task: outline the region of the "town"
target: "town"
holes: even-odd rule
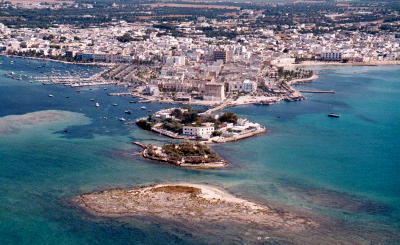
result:
[[[292,86],[296,83],[310,81],[318,76],[306,67],[322,64],[349,64],[356,65],[399,64],[400,50],[398,35],[399,20],[390,23],[375,20],[355,23],[347,21],[353,13],[366,18],[374,11],[374,6],[354,7],[337,3],[335,10],[340,9],[344,13],[319,13],[318,19],[323,18],[326,23],[325,28],[305,17],[289,24],[278,24],[269,19],[266,11],[250,8],[219,5],[204,5],[206,9],[223,9],[224,18],[199,16],[189,19],[166,18],[153,20],[145,18],[132,22],[121,20],[113,20],[105,25],[91,25],[79,28],[71,24],[57,24],[47,28],[31,28],[0,24],[0,50],[3,55],[14,55],[28,57],[45,58],[68,62],[103,65],[107,67],[103,72],[89,78],[57,76],[41,77],[38,81],[76,86],[107,84],[127,85],[128,91],[117,95],[127,95],[138,96],[148,100],[170,103],[185,103],[225,107],[251,103],[268,104],[284,100],[289,101],[305,99],[303,95]],[[152,10],[155,14],[159,8],[172,9],[169,4],[160,5],[139,5],[148,10]],[[175,4],[176,9],[186,10],[191,6]],[[397,12],[393,10],[390,15],[397,16]],[[254,24],[262,21],[264,25]],[[381,31],[372,33],[372,29]]]

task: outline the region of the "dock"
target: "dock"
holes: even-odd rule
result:
[[[107,95],[112,96],[124,96],[131,95],[131,93],[129,92],[121,92],[117,93],[118,92],[114,93],[110,93]]]

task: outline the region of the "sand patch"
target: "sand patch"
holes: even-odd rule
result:
[[[5,134],[17,133],[21,130],[27,128],[32,128],[38,126],[47,125],[55,123],[67,122],[74,118],[78,118],[82,114],[67,111],[51,110],[41,111],[33,112],[21,115],[11,115],[0,117],[0,135]]]

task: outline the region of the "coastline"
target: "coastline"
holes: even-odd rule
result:
[[[294,67],[313,66],[377,66],[396,65],[400,65],[400,60],[396,61],[397,60],[392,60],[390,61],[381,61],[361,62],[350,62],[346,63],[334,62],[330,62],[310,61],[304,61],[298,64],[294,64],[287,66],[290,67]]]
[[[4,54],[0,53],[0,56],[12,58],[30,59],[35,60],[40,60],[45,61],[56,62],[66,64],[84,65],[89,66],[103,66],[108,67],[114,65],[113,63],[87,63],[73,62],[61,60],[53,59],[50,58],[36,57],[23,56],[15,55]]]

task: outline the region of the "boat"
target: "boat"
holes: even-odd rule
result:
[[[93,97],[91,100],[90,98],[90,101],[94,101]]]
[[[118,104],[116,103],[111,104],[114,106],[118,106]]]
[[[126,121],[126,119],[122,117],[118,119],[121,121],[124,122]]]
[[[50,97],[54,97],[55,96],[51,94],[47,95]]]
[[[95,105],[96,107],[100,107],[100,105],[97,101]]]
[[[129,110],[125,110],[125,114],[130,114],[133,113]]]
[[[327,117],[339,118],[340,116],[340,115],[332,113],[331,113],[327,115],[329,116]]]
[[[128,103],[136,103],[136,101],[133,101],[133,100]]]
[[[68,98],[67,99],[71,97],[67,96],[64,98]]]
[[[142,106],[141,109],[145,110],[148,109],[144,106]]]

